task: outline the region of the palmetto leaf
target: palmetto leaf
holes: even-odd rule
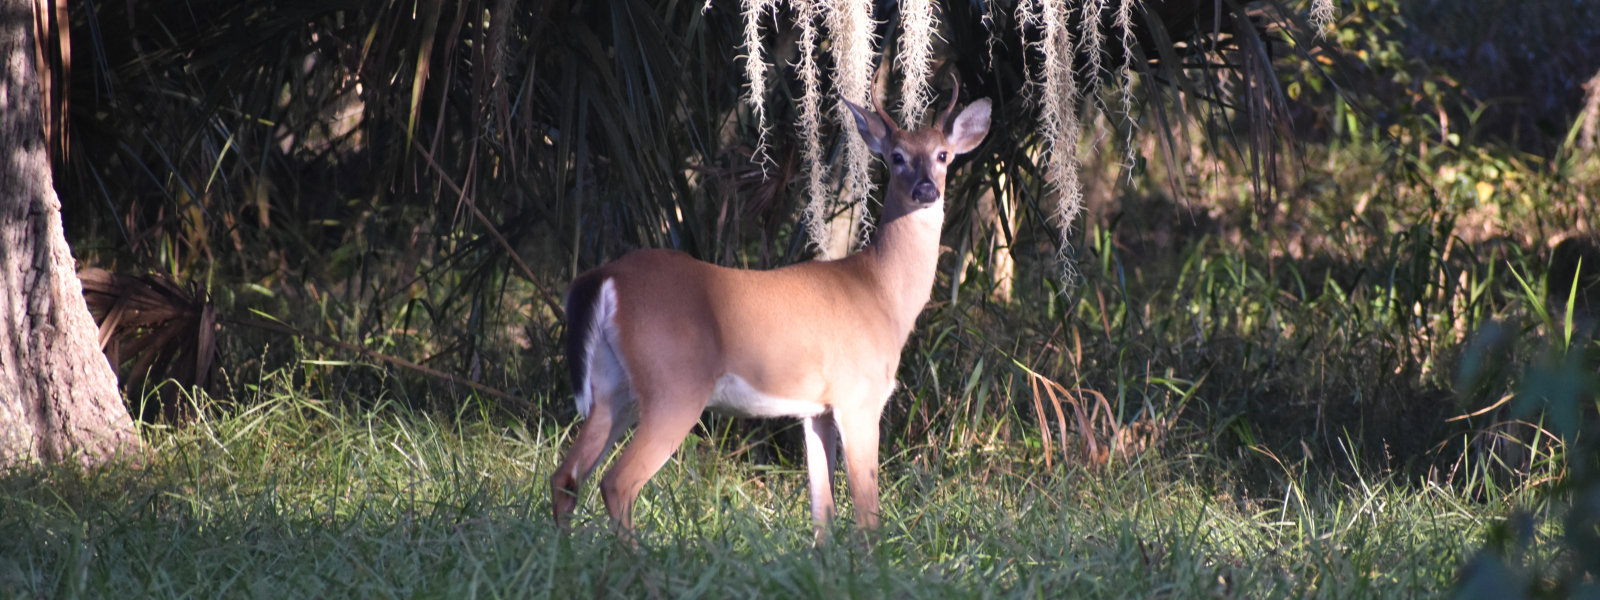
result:
[[[159,387],[156,406],[142,405],[138,417],[153,422],[158,416],[168,422],[181,423],[195,417],[194,407],[171,387],[160,383],[170,379],[181,388],[205,388],[209,381],[216,354],[217,312],[197,287],[180,285],[161,275],[130,276],[113,274],[102,269],[90,268],[79,273],[87,303],[100,325],[99,337],[101,346],[133,398],[138,398],[153,383]]]
[[[99,339],[108,359],[116,366],[132,396],[138,398],[151,381],[158,382],[157,405],[141,405],[139,416],[149,422],[159,418],[170,423],[184,423],[196,417],[196,406],[185,401],[178,389],[158,383],[170,380],[180,388],[206,388],[217,354],[217,332],[221,323],[240,325],[299,337],[394,364],[484,392],[506,401],[514,411],[525,414],[532,409],[525,401],[495,389],[421,365],[321,335],[305,333],[279,323],[223,315],[195,285],[181,286],[158,273],[140,276],[118,275],[95,267],[78,273],[92,314],[100,324]]]

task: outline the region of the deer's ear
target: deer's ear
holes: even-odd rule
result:
[[[964,154],[976,148],[986,135],[990,123],[991,103],[989,99],[985,98],[976,101],[965,108],[955,120],[947,140],[953,150],[957,154]],[[860,120],[859,112],[857,119]]]
[[[840,99],[850,110],[854,116],[858,130],[860,134],[872,152],[881,154],[886,146],[889,135],[889,128],[879,115],[867,111],[847,100]]]

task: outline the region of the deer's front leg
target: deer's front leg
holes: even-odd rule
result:
[[[835,406],[834,411],[844,452],[857,523],[865,532],[878,529],[879,519],[878,456],[879,432],[879,420],[884,402],[882,398],[870,398],[852,406]]]

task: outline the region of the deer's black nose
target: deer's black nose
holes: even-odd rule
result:
[[[938,189],[931,180],[925,179],[916,185],[913,190],[913,197],[916,201],[924,203],[931,203],[939,199],[940,193]]]

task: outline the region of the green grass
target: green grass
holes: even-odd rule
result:
[[[442,418],[385,407],[352,413],[309,398],[284,377],[262,382],[261,399],[247,412],[178,430],[147,430],[151,450],[142,466],[117,465],[86,472],[62,467],[18,468],[0,477],[0,596],[36,598],[787,597],[1361,598],[1445,596],[1459,568],[1481,543],[1474,536],[1521,498],[1508,494],[1482,505],[1449,488],[1373,475],[1325,481],[1284,466],[1272,497],[1196,464],[1214,458],[1143,458],[1092,472],[1076,467],[1046,469],[1021,448],[1001,446],[941,451],[886,439],[883,532],[870,544],[842,523],[829,544],[815,547],[807,520],[804,472],[792,467],[752,464],[694,438],[647,487],[636,510],[642,537],[637,549],[608,531],[594,486],[587,486],[574,530],[562,536],[549,520],[546,480],[570,430],[531,430],[472,415]]]

